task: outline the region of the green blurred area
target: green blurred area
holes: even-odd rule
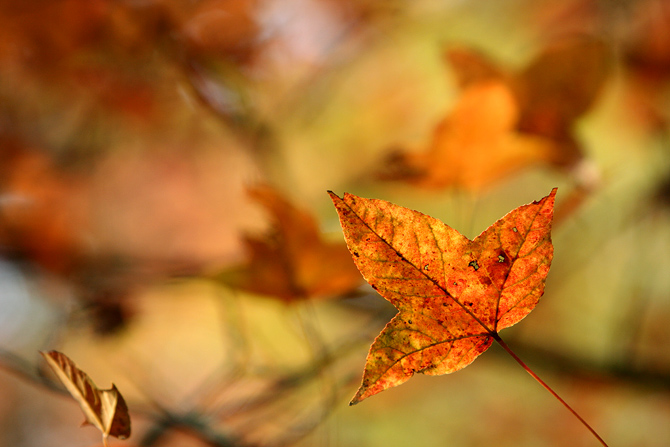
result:
[[[44,387],[38,350],[57,349],[67,354],[103,388],[113,381],[127,398],[133,420],[133,438],[109,445],[258,446],[597,446],[586,429],[496,345],[460,373],[437,378],[421,375],[350,408],[347,404],[359,384],[368,347],[395,310],[365,284],[330,297],[312,296],[314,270],[288,258],[308,226],[288,231],[295,222],[312,219],[322,242],[342,242],[339,221],[325,190],[383,199],[437,217],[471,239],[511,209],[544,196],[557,185],[560,215],[553,232],[555,256],[544,297],[529,317],[501,334],[511,347],[609,442],[618,446],[664,446],[670,444],[670,206],[668,137],[670,60],[670,8],[663,0],[595,1],[283,0],[32,1],[0,3],[0,446],[92,445],[100,440],[93,428],[78,429],[82,417],[74,402]],[[380,180],[391,153],[427,151],[436,126],[461,104],[460,72],[445,60],[445,48],[464,48],[480,52],[512,79],[553,44],[578,38],[602,41],[610,66],[592,105],[568,125],[581,153],[568,167],[540,158],[479,188],[456,185],[427,189],[408,182]],[[250,237],[273,248],[267,269],[283,269],[296,293],[292,299],[251,293],[221,280],[229,268],[248,268]],[[248,188],[267,184],[301,212],[287,218],[249,196]],[[588,76],[580,65],[560,69],[575,85]],[[471,119],[473,132],[487,123],[476,112]]]

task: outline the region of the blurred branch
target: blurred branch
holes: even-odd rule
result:
[[[0,348],[0,368],[30,384],[45,388],[50,391],[67,396],[71,396],[65,389],[42,374],[41,370],[32,363],[25,359],[9,351]]]
[[[216,77],[197,61],[189,60],[180,63],[186,79],[192,90],[193,95],[201,105],[222,121],[226,127],[233,129],[235,136],[239,138],[242,143],[256,153],[265,153],[275,144],[272,137],[272,130],[258,115],[252,108],[244,90],[242,76],[230,67]]]
[[[670,391],[670,371],[662,372],[642,369],[623,362],[596,362],[589,358],[578,358],[565,353],[537,346],[512,338],[509,344],[514,346],[514,351],[522,358],[535,367],[544,369],[556,373],[578,379],[609,381],[619,381],[630,386],[642,387]],[[507,356],[502,350],[494,350],[496,355]]]
[[[253,445],[245,443],[235,438],[231,435],[212,429],[205,417],[196,413],[190,413],[180,414],[167,412],[157,421],[155,425],[146,432],[139,443],[140,446],[147,447],[153,446],[166,437],[171,430],[177,430],[195,437],[213,447],[253,447]]]
[[[268,387],[252,401],[245,402],[243,406],[231,403],[214,411],[203,413],[192,409],[183,413],[162,409],[158,412],[141,412],[153,421],[153,426],[144,433],[139,445],[148,447],[156,445],[174,430],[190,435],[213,447],[254,447],[260,444],[244,442],[224,429],[214,429],[213,425],[242,411],[248,413],[285,399],[288,393],[313,381],[353,351],[369,341],[367,331],[360,332],[315,356],[314,361],[302,368],[276,377]],[[641,369],[622,363],[601,363],[545,348],[512,339],[515,351],[535,366],[572,378],[591,380],[620,381],[628,385],[670,391],[670,372],[659,372]],[[310,418],[299,418],[299,423],[285,430],[285,435],[268,444],[276,447],[290,445],[308,434],[321,424],[337,406],[341,393],[353,377],[339,377],[333,385],[319,406],[321,410],[310,413]],[[40,386],[57,393],[67,395],[65,390],[43,375],[34,364],[6,350],[0,350],[0,367],[30,384]],[[371,321],[384,320],[388,317],[385,310],[373,316]],[[492,350],[497,355],[505,355],[499,350]],[[372,326],[369,320],[365,326]]]

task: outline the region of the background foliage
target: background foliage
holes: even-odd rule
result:
[[[662,0],[596,1],[281,0],[0,1],[0,446],[92,445],[100,440],[95,429],[77,429],[81,415],[73,402],[58,393],[37,352],[56,348],[74,359],[102,388],[113,380],[127,399],[133,419],[133,436],[125,445],[162,446],[323,446],[488,445],[531,446],[592,445],[590,434],[497,347],[467,369],[451,376],[417,378],[352,408],[345,406],[359,383],[368,346],[395,310],[351,272],[337,219],[325,190],[385,199],[437,217],[472,238],[509,210],[540,197],[558,185],[554,262],[543,299],[523,325],[505,330],[505,340],[614,446],[665,446],[670,442],[670,331],[669,230],[668,78],[670,74],[670,8]],[[577,50],[572,58],[544,57],[568,41],[597,44],[597,54]]]

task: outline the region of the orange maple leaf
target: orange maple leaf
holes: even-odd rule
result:
[[[399,312],[387,325],[373,344],[368,355],[362,385],[351,402],[355,404],[366,398],[407,381],[415,372],[436,375],[454,372],[465,367],[497,340],[499,331],[516,323],[532,311],[542,294],[553,255],[553,247],[550,236],[556,188],[550,195],[537,202],[517,208],[495,223],[472,241],[438,220],[418,212],[381,200],[365,199],[346,193],[342,199],[330,192],[338,212],[346,241],[357,267],[372,287],[393,304]]]
[[[553,256],[551,234],[556,188],[539,201],[516,208],[472,240],[435,218],[382,200],[361,198],[347,193],[341,198],[329,191],[340,218],[345,238],[356,265],[368,283],[398,309],[398,313],[386,326],[372,344],[366,362],[362,383],[349,405],[355,404],[375,394],[405,382],[416,372],[432,375],[451,373],[466,367],[496,341],[536,380],[569,410],[603,445],[608,446],[589,424],[519,358],[499,336],[499,331],[517,323],[532,311],[543,294],[545,282]]]

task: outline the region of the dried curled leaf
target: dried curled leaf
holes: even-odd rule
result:
[[[66,388],[79,404],[86,417],[85,423],[93,425],[103,433],[103,442],[106,446],[106,440],[109,435],[121,439],[127,439],[131,433],[130,418],[126,402],[113,383],[111,389],[101,390],[97,387],[87,374],[78,368],[74,362],[65,355],[57,351],[40,352]]]
[[[367,357],[363,381],[351,404],[407,381],[416,372],[434,375],[451,373],[464,368],[487,349],[498,336],[499,331],[518,322],[531,312],[544,292],[544,284],[554,254],[550,236],[556,188],[548,196],[537,202],[517,208],[492,225],[472,241],[438,220],[424,214],[381,200],[365,199],[346,193],[343,198],[329,192],[338,212],[346,241],[357,267],[372,286],[400,311],[386,326],[374,342]]]

